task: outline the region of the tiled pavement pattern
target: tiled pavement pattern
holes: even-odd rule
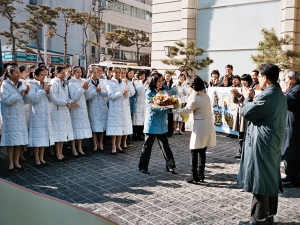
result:
[[[208,149],[208,154],[205,183],[195,185],[186,183],[184,179],[190,174],[190,164],[188,147],[190,132],[186,132],[181,136],[176,135],[169,139],[170,144],[173,151],[179,175],[173,175],[165,171],[165,162],[156,142],[155,142],[149,168],[150,175],[140,173],[137,168],[142,142],[133,142],[133,146],[127,149],[125,154],[110,155],[110,145],[106,146],[105,152],[92,154],[88,151],[88,157],[72,158],[69,154],[69,160],[63,163],[59,162],[52,158],[46,157],[51,166],[38,169],[33,166],[33,159],[27,164],[21,164],[26,168],[25,171],[16,171],[12,174],[7,174],[7,156],[4,148],[0,153],[0,177],[9,180],[32,190],[61,199],[100,214],[120,224],[226,224],[230,225],[249,220],[250,206],[252,195],[241,191],[235,182],[239,161],[233,158],[237,151],[238,143],[237,139],[226,138],[222,133],[217,135],[217,147]],[[280,194],[278,214],[275,218],[276,224],[300,224],[300,188],[286,189],[284,194]]]

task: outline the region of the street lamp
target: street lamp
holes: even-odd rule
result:
[[[170,46],[164,46],[165,55],[168,56],[170,56]]]

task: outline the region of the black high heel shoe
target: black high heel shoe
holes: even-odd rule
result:
[[[173,168],[171,169],[170,170],[167,164],[166,167],[166,171],[176,175],[177,174],[178,174]]]
[[[200,174],[198,175],[199,181],[202,180],[200,181],[204,182],[205,176],[204,174]]]
[[[197,185],[197,182],[201,182],[200,181],[199,177],[195,178],[194,179],[193,175],[189,175],[191,176],[185,179],[187,183],[196,183]]]
[[[117,152],[120,153],[124,153],[126,152],[122,149],[120,149],[116,148]]]

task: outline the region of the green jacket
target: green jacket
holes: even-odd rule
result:
[[[274,197],[278,196],[278,191],[280,180],[280,172],[281,150],[285,131],[287,110],[287,101],[278,83],[269,86],[251,101],[249,98],[245,99],[243,108],[242,109],[242,114],[249,122],[244,142],[237,182],[246,191],[255,194]]]

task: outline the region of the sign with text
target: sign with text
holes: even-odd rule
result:
[[[233,100],[231,92],[231,88],[223,87],[209,87],[207,90],[207,94],[208,94],[211,100],[213,111],[213,118],[215,129],[218,132],[228,133],[238,135],[238,132],[233,130],[234,115],[237,109],[236,110],[236,105],[237,104],[233,103]]]

